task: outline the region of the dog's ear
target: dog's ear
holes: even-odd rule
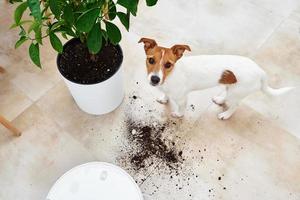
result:
[[[182,57],[185,50],[191,51],[190,47],[187,45],[174,45],[171,49],[174,54],[176,55],[177,59],[181,58]]]
[[[146,51],[155,47],[156,45],[157,47],[157,44],[155,40],[147,38],[141,38],[138,43],[144,42],[142,43],[144,43],[144,47],[145,51]]]

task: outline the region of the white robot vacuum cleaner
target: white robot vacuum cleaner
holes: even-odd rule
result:
[[[102,162],[91,162],[75,167],[67,172],[63,176],[58,179],[51,189],[47,196],[47,200],[143,200],[142,194],[138,186],[131,176],[121,168],[111,164]]]

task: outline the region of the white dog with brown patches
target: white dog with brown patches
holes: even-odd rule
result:
[[[138,42],[143,42],[145,51],[147,57],[146,62],[149,82],[152,86],[156,86],[164,95],[157,101],[165,105],[169,100],[172,112],[171,116],[179,118],[183,116],[186,105],[188,93],[196,90],[200,90],[213,87],[219,85],[224,85],[226,89],[222,94],[213,98],[212,101],[216,104],[223,107],[223,112],[217,115],[219,119],[224,120],[230,118],[237,108],[242,99],[254,92],[260,90],[269,95],[276,96],[284,93],[292,89],[292,87],[287,87],[279,89],[274,89],[268,86],[266,74],[255,62],[248,58],[240,56],[228,55],[204,55],[198,56],[182,57],[185,51],[192,51],[188,45],[175,45],[171,48],[159,47],[154,39],[143,38]]]

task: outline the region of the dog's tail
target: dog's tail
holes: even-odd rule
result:
[[[272,88],[268,86],[267,79],[267,77],[265,76],[263,76],[261,81],[262,85],[261,86],[261,90],[266,94],[270,96],[278,96],[288,92],[293,89],[295,89],[295,87],[285,87],[277,89]]]

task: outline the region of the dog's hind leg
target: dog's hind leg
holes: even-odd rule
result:
[[[215,104],[223,107],[224,106],[227,94],[227,86],[222,93],[219,94],[219,95],[212,98],[213,103],[215,103]]]
[[[239,101],[235,101],[237,100],[233,101],[226,101],[226,111],[223,112],[218,114],[218,118],[221,120],[225,120],[230,118],[236,110],[239,104]]]
[[[225,111],[217,115],[220,120],[225,120],[230,118],[234,113],[239,105],[242,99],[249,95],[251,92],[244,88],[235,85],[233,86],[228,86],[227,93],[223,107],[225,110]]]

